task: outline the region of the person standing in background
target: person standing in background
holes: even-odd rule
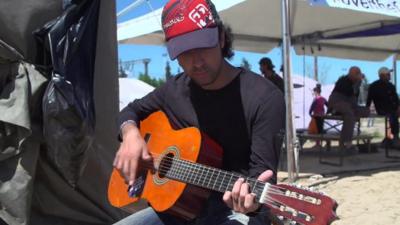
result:
[[[326,99],[322,96],[321,95],[321,87],[322,86],[318,85],[313,89],[314,99],[309,110],[309,115],[316,121],[318,134],[320,134],[324,133],[323,127],[324,121],[323,117],[325,114],[325,107],[328,107],[328,103]],[[320,141],[316,141],[316,145],[318,146],[320,145]]]
[[[284,82],[283,80],[274,70],[275,67],[270,58],[266,57],[262,58],[261,58],[259,62],[261,72],[264,77],[269,80],[274,84],[284,93]]]

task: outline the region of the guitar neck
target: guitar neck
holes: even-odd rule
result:
[[[234,184],[239,178],[243,178],[245,182],[249,184],[251,192],[255,194],[258,202],[263,203],[262,198],[265,193],[265,188],[267,184],[256,180],[256,179],[245,177],[237,173],[230,172],[215,168],[183,160],[176,159],[172,158],[167,158],[167,160],[163,159],[160,165],[159,172],[169,178],[175,180],[179,181],[222,193],[229,190],[232,190]]]
[[[256,179],[244,177],[238,174],[199,164],[184,160],[176,159],[167,156],[162,159],[158,169],[159,174],[168,178],[219,192],[224,192],[232,189],[235,183],[239,178],[243,178],[250,186],[250,191],[256,195],[257,202],[267,205],[274,214],[280,215],[305,225],[325,225],[329,224],[336,219],[336,215],[332,209],[335,210],[337,206],[336,202],[330,198],[321,194],[283,184],[275,185],[258,181]]]

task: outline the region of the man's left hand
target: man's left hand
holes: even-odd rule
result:
[[[245,183],[243,178],[239,178],[235,183],[231,191],[227,191],[224,193],[223,200],[228,206],[236,212],[239,212],[245,214],[256,211],[261,205],[255,200],[256,195],[254,193],[250,193],[250,187],[248,183]],[[256,179],[262,182],[266,182],[273,176],[273,172],[270,170],[266,170]]]

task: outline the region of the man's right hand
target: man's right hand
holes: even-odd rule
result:
[[[146,143],[141,136],[138,128],[133,124],[125,124],[122,129],[122,137],[123,141],[120,146],[114,160],[113,166],[120,171],[129,185],[133,185],[137,176],[139,167],[140,164],[146,162],[152,162],[152,157],[149,153]]]

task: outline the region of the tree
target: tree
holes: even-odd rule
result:
[[[123,69],[122,65],[122,61],[120,59],[119,61],[119,68],[118,73],[120,78],[124,78],[128,77],[128,75],[124,69]]]
[[[149,75],[142,73],[140,73],[138,79],[152,86],[157,88],[158,87],[165,83],[166,82],[162,79],[151,78]]]
[[[165,73],[165,79],[168,80],[171,76],[172,78],[171,68],[169,62],[169,61],[166,62]]]
[[[249,70],[251,69],[251,65],[250,64],[246,58],[242,58],[241,68],[242,67],[246,69]]]

